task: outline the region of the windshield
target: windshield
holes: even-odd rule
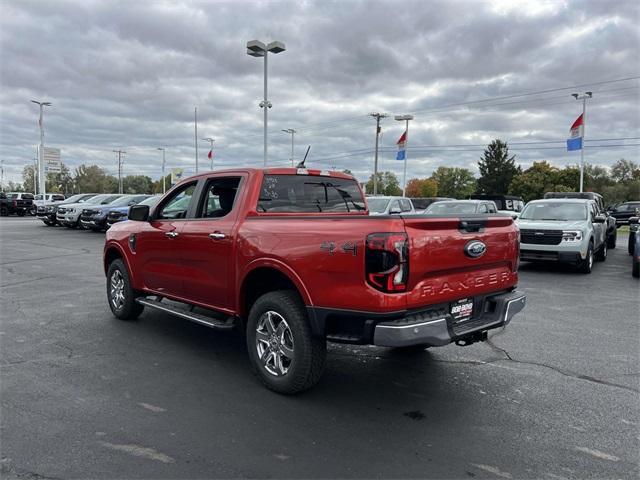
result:
[[[532,203],[527,205],[519,218],[523,220],[567,221],[574,220],[587,220],[587,208],[585,204],[575,203],[558,203],[542,202],[540,203]]]
[[[258,212],[285,212],[289,213],[318,212],[329,212],[333,213],[359,211],[365,210],[364,201],[356,180],[325,176],[297,175],[265,175],[261,189],[257,208]]]
[[[367,202],[370,212],[377,213],[383,213],[385,212],[390,201],[390,199],[380,198],[367,198]]]
[[[476,203],[450,202],[437,202],[430,205],[425,211],[425,213],[430,214],[439,215],[462,214],[469,214],[476,213]]]

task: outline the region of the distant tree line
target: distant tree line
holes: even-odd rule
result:
[[[63,164],[60,174],[46,174],[46,193],[62,193],[68,195],[75,193],[118,193],[118,177],[109,174],[100,166],[82,164],[71,173],[68,167]],[[137,193],[162,193],[162,180],[154,181],[147,175],[128,175],[122,177],[123,187],[123,192],[132,194]],[[34,192],[37,173],[35,166],[29,165],[24,167],[22,175],[23,183],[8,182],[7,191],[19,191]],[[165,179],[167,190],[170,186],[170,175],[166,175]]]
[[[508,145],[497,138],[488,145],[478,163],[479,176],[476,178],[471,170],[458,167],[438,167],[429,178],[413,178],[407,181],[406,195],[410,197],[431,197],[436,196],[463,199],[475,193],[504,195],[508,194],[520,196],[526,201],[542,198],[545,192],[551,191],[570,192],[579,191],[579,166],[555,167],[546,161],[535,162],[532,166],[524,170],[516,164],[516,156],[509,154]],[[610,168],[586,164],[584,172],[584,190],[601,193],[608,204],[640,199],[640,164],[621,158]],[[396,175],[388,171],[378,173],[377,190],[382,195],[402,195],[402,189]],[[365,185],[367,194],[373,192],[373,174]]]

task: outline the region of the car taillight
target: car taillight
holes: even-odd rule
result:
[[[367,236],[365,254],[365,274],[367,283],[377,290],[389,293],[402,292],[406,290],[409,273],[408,256],[408,238],[406,233],[375,233]]]
[[[18,204],[17,200],[13,200],[13,207],[17,207],[17,202]]]

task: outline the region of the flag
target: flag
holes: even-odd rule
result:
[[[213,155],[213,153],[212,149],[211,149],[208,154],[209,155],[207,155],[209,159],[212,159]]]
[[[578,150],[582,149],[583,139],[584,126],[583,119],[583,113],[575,120],[570,129],[570,137],[567,141],[567,151],[571,151]]]
[[[405,160],[406,158],[406,150],[407,132],[405,131],[401,136],[397,142],[398,150],[396,158],[396,160]]]

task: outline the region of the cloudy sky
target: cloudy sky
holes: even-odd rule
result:
[[[288,165],[291,139],[282,129],[297,129],[295,157],[301,157],[310,144],[309,167],[350,169],[363,181],[372,172],[375,122],[367,113],[384,112],[391,115],[382,121],[380,168],[402,174],[402,162],[395,161],[395,143],[405,127],[392,118],[396,114],[414,113],[410,128],[408,177],[427,176],[440,165],[476,168],[484,146],[496,137],[508,141],[521,166],[545,159],[559,166],[578,163],[580,153],[564,151],[570,125],[581,111],[581,104],[569,95],[574,92],[594,91],[587,107],[587,162],[609,165],[622,157],[638,161],[640,150],[640,4],[636,1],[432,1],[254,1],[210,2],[2,0],[0,22],[0,159],[4,160],[5,180],[20,180],[23,167],[33,160],[39,137],[35,99],[52,102],[45,115],[45,145],[62,148],[63,161],[72,168],[84,163],[97,164],[114,174],[118,171],[114,149],[126,149],[124,173],[160,176],[161,154],[156,147],[166,147],[167,167],[184,167],[187,174],[195,172],[194,109],[197,105],[199,136],[216,138],[214,168],[262,165],[262,130],[263,60],[246,55],[247,40],[284,41],[287,51],[269,57],[269,165]],[[206,142],[199,141],[200,165],[208,165]]]

